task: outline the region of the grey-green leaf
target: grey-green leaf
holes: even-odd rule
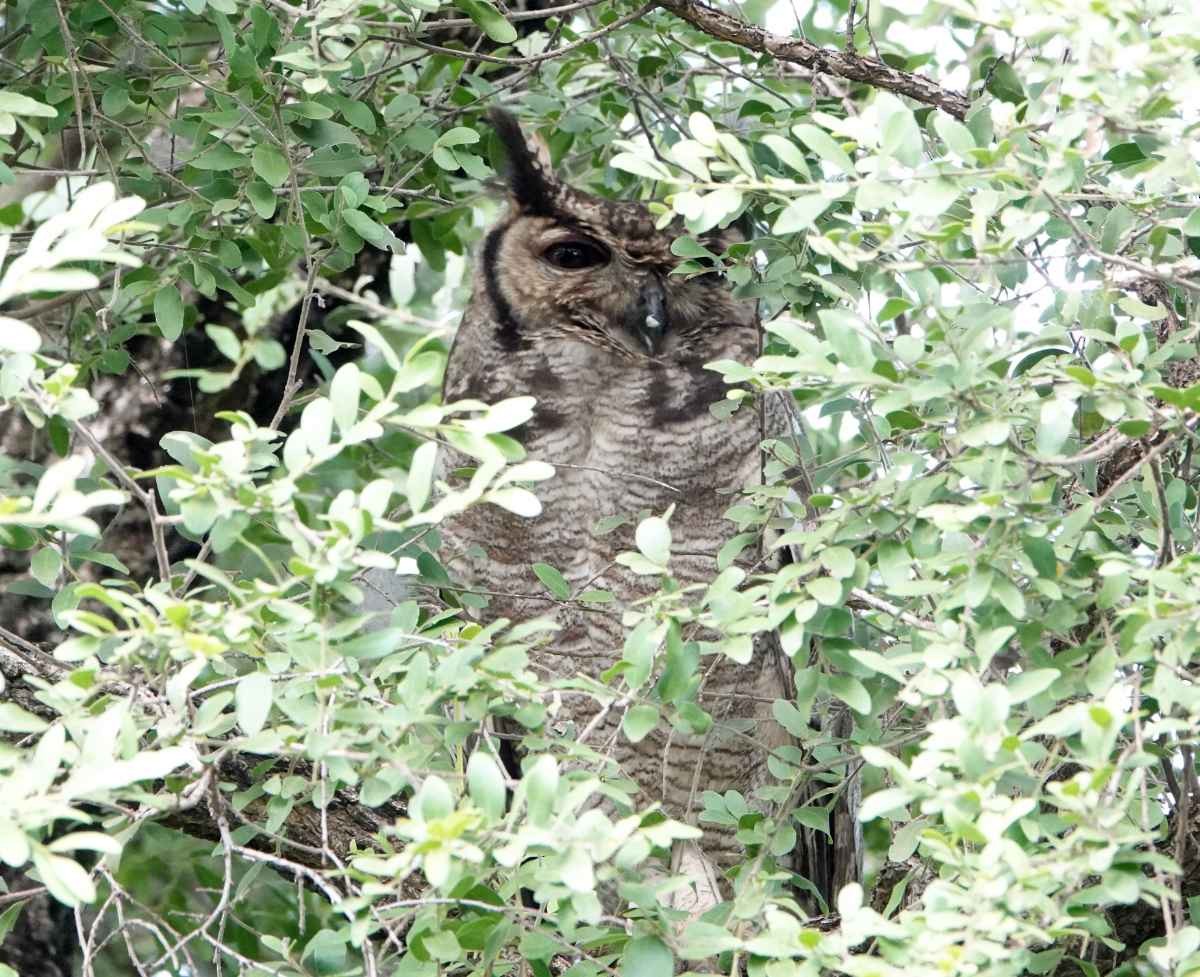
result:
[[[485,0],[455,0],[456,5],[474,21],[488,37],[500,44],[509,44],[516,40],[518,36],[514,27],[500,13],[493,5]]]
[[[288,160],[280,150],[267,143],[260,143],[255,147],[251,160],[251,164],[256,174],[271,187],[279,187],[288,179],[289,169]]]
[[[674,973],[674,958],[670,949],[657,937],[645,936],[633,940],[628,943],[622,956],[620,971],[622,977],[671,977]]]
[[[638,704],[631,707],[626,713],[622,725],[623,731],[630,742],[637,743],[646,737],[658,723],[660,713],[658,708],[651,704]]]
[[[479,749],[471,755],[467,765],[468,790],[470,798],[487,817],[493,820],[500,820],[505,814],[507,792],[504,776],[499,765],[492,756]]]
[[[240,679],[235,690],[235,710],[238,724],[246,735],[253,736],[262,730],[270,711],[273,699],[273,685],[269,676],[261,672],[253,672]]]
[[[534,563],[532,569],[537,577],[552,595],[561,600],[567,600],[570,596],[570,586],[560,572],[551,565],[543,563]]]
[[[169,341],[175,341],[181,334],[183,326],[183,306],[181,294],[178,288],[172,285],[159,289],[155,295],[154,304],[154,311],[156,323],[162,336]]]
[[[869,693],[859,680],[850,675],[834,675],[829,677],[828,683],[830,692],[860,714],[869,714],[871,709],[871,701]]]

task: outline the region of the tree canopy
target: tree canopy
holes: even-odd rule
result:
[[[0,950],[0,975],[526,975],[668,977],[680,967],[758,977],[847,975],[1200,974],[1200,799],[1195,752],[1200,715],[1197,295],[1200,291],[1200,13],[1167,0],[749,0],[745,3],[503,0],[8,0],[0,29]],[[643,513],[628,567],[661,580],[657,595],[626,610],[622,662],[601,682],[567,683],[621,714],[623,736],[707,728],[694,681],[713,655],[745,660],[759,631],[776,630],[795,667],[795,692],[772,707],[798,745],[776,750],[760,797],[708,794],[697,826],[632,806],[598,749],[546,726],[563,692],[528,668],[528,650],[554,638],[545,619],[479,624],[487,596],[457,587],[438,559],[438,523],[471,504],[537,517],[536,483],[555,474],[510,436],[535,407],[528,397],[488,405],[441,403],[439,384],[481,230],[504,207],[489,107],[513,110],[574,185],[685,219],[678,274],[722,273],[762,307],[764,354],[752,363],[717,362],[727,415],[770,393],[795,405],[793,436],[765,442],[765,480],[729,501],[730,538],[710,585],[679,588],[671,577],[669,513]],[[707,824],[735,824],[746,851],[730,901],[695,919],[670,907],[672,882],[645,867]],[[824,907],[779,861],[859,790],[866,876]],[[410,575],[413,596],[381,624],[360,612],[364,572],[377,567]],[[546,603],[612,601],[604,591],[573,592],[557,567],[534,563],[527,586]],[[501,718],[524,730],[519,776],[502,765],[491,725]],[[433,477],[447,445],[477,462],[468,489]],[[763,539],[793,559],[744,571],[735,561]],[[698,238],[738,219],[748,238],[715,255]]]

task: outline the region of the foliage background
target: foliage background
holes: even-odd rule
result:
[[[3,561],[0,853],[6,964],[23,974],[555,973],[669,975],[679,960],[732,973],[1198,973],[1196,491],[1199,18],[1164,0],[748,3],[720,10],[692,0],[495,8],[485,0],[399,2],[244,0],[9,0],[0,37],[0,219],[9,231],[0,295],[0,557]],[[722,261],[736,286],[761,299],[770,342],[758,363],[714,365],[744,392],[784,391],[798,408],[795,438],[769,444],[768,482],[730,506],[738,534],[721,561],[766,532],[795,562],[747,580],[728,569],[710,587],[630,609],[625,671],[591,694],[624,713],[627,736],[661,722],[697,729],[695,625],[723,635],[705,654],[744,654],[753,631],[777,627],[797,669],[797,694],[774,710],[803,746],[776,756],[771,818],[734,796],[705,798],[707,820],[737,820],[748,849],[735,900],[699,921],[680,920],[644,873],[646,859],[689,828],[635,812],[615,822],[579,814],[598,790],[619,790],[594,752],[541,732],[555,696],[525,668],[525,650],[550,636],[537,622],[481,629],[454,612],[482,598],[453,590],[436,559],[436,521],[466,503],[533,511],[544,464],[522,460],[505,434],[529,416],[524,400],[482,410],[437,404],[436,388],[480,229],[497,213],[497,146],[481,114],[495,104],[513,107],[577,184],[685,216],[691,233],[748,214],[755,237],[722,257],[680,239],[684,274]],[[805,829],[820,829],[852,780],[862,787],[867,876],[821,918],[808,917],[775,867]],[[415,577],[414,600],[373,633],[355,613],[363,570],[395,561]],[[438,440],[476,456],[483,474],[468,494],[431,484]],[[524,777],[508,782],[485,721],[513,716],[529,730]],[[669,580],[661,522],[651,521],[639,559]],[[605,597],[569,593],[551,566],[528,578],[548,602]],[[622,920],[604,913],[596,892],[608,885],[637,906]]]

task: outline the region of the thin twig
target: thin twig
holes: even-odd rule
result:
[[[278,429],[301,385],[297,378],[307,332],[307,324],[309,319],[316,281],[320,268],[320,262],[314,256],[310,261],[297,329],[293,342],[283,396],[269,425],[273,429]]]
[[[1169,283],[1191,292],[1200,293],[1200,277],[1191,277],[1196,273],[1194,259],[1185,259],[1174,266],[1150,266],[1123,256],[1103,251],[1070,212],[1068,208],[1064,207],[1048,192],[1042,192],[1057,213],[1072,229],[1073,235],[1092,256],[1103,264],[1115,265],[1137,273],[1143,277]],[[1178,268],[1182,265],[1184,271],[1191,271],[1192,275],[1179,273]]]
[[[1195,781],[1194,754],[1190,744],[1181,744],[1184,774],[1184,780],[1178,795],[1178,803],[1176,813],[1176,834],[1174,858],[1181,871],[1175,877],[1176,899],[1175,903],[1176,925],[1180,927],[1184,924],[1183,913],[1187,903],[1183,889],[1186,869],[1186,862],[1192,827],[1191,817],[1192,809],[1192,790]]]
[[[656,6],[657,0],[652,0],[635,11],[620,18],[598,30],[564,46],[539,54],[516,58],[503,57],[477,52],[469,52],[427,43],[414,39],[407,39],[406,43],[436,53],[463,60],[522,67],[527,67],[559,58],[566,54],[592,43],[598,39],[642,18]],[[390,36],[368,35],[379,40],[394,40]]]
[[[605,0],[578,0],[580,1],[557,6],[533,10],[511,11],[505,14],[505,19],[511,23],[556,17],[595,6]],[[406,34],[426,34],[462,28],[478,27],[477,23],[469,18],[449,18],[445,19],[427,20],[411,28],[403,28]],[[374,28],[396,29],[398,25],[389,21],[367,20],[356,21],[359,26]]]
[[[937,630],[934,623],[914,615],[896,605],[875,596],[862,588],[852,588],[850,592],[853,597],[872,608],[886,613],[911,626],[930,631]]]
[[[146,509],[150,522],[150,528],[161,580],[171,589],[170,562],[167,550],[162,520],[153,491],[144,489],[133,477],[126,472],[123,466],[101,443],[88,428],[78,421],[71,421],[72,428],[104,462],[117,479]]]
[[[1095,506],[1097,510],[1103,507],[1116,490],[1136,474],[1141,464],[1153,461],[1177,442],[1180,432],[1172,432],[1114,479],[1101,495],[1095,497]],[[1185,426],[1185,431],[1191,433],[1200,422],[1199,418],[1190,424]]]
[[[1168,516],[1168,504],[1163,483],[1161,468],[1158,461],[1154,460],[1149,465],[1155,489],[1159,510],[1160,523],[1159,530],[1159,544],[1155,564],[1156,568],[1161,568],[1171,561],[1173,555],[1172,540]]]
[[[0,894],[0,908],[2,908],[44,894],[48,891],[45,886],[37,886],[29,889],[24,889],[14,892]]]

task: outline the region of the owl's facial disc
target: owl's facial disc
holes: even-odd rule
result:
[[[580,346],[597,350],[601,362],[615,357],[620,362],[694,363],[752,353],[757,347],[757,315],[755,301],[737,297],[718,273],[692,276],[674,274],[681,260],[671,247],[684,228],[679,222],[662,228],[655,212],[643,202],[609,200],[578,190],[557,177],[544,143],[526,139],[514,117],[501,111],[490,115],[505,152],[510,206],[508,217],[486,236],[482,253],[482,281],[495,316],[497,340],[506,352],[569,343],[572,357],[588,355]],[[701,240],[716,255],[741,237],[730,227]]]

